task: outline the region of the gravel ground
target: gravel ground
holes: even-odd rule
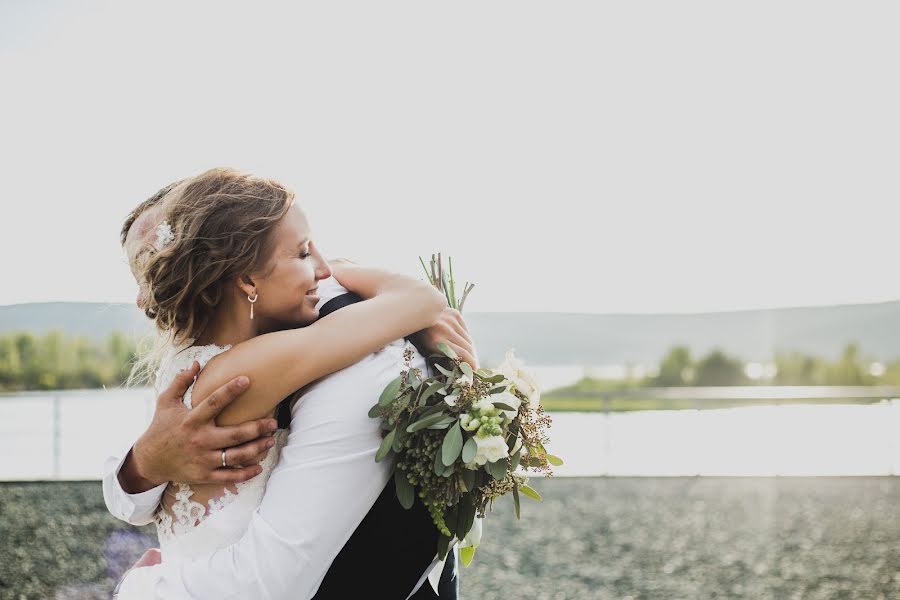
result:
[[[461,597],[465,599],[695,599],[720,598],[785,599],[900,599],[900,478],[589,478],[534,480],[534,486],[545,496],[542,505],[523,498],[523,522],[516,522],[510,501],[495,505],[473,565],[462,569]],[[116,579],[155,539],[151,528],[136,529],[118,522],[106,513],[98,482],[0,484],[0,599],[107,599]]]

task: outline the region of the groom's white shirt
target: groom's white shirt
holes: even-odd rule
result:
[[[160,565],[132,570],[123,581],[119,591],[122,598],[183,599],[234,599],[241,598],[305,600],[314,596],[331,564],[389,481],[391,470],[387,460],[376,464],[374,457],[381,440],[379,421],[366,415],[386,384],[397,376],[404,349],[411,346],[402,338],[345,369],[314,382],[293,406],[290,436],[270,477],[264,497],[241,540],[208,556],[188,561],[167,563],[164,554]],[[139,494],[126,494],[117,477],[127,451],[106,460],[102,491],[109,510],[117,517],[135,525],[150,523],[166,484]],[[332,278],[320,281],[320,305],[347,291]],[[440,574],[435,559],[410,594],[414,593],[428,577],[434,587]],[[417,352],[412,365],[426,370],[425,362]]]

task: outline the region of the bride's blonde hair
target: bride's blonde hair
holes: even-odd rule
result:
[[[227,287],[242,275],[265,269],[271,254],[271,233],[293,203],[294,193],[278,182],[229,168],[215,168],[172,185],[159,200],[161,219],[171,227],[172,237],[169,242],[146,249],[135,269],[135,275],[145,292],[143,306],[146,315],[153,320],[162,341],[156,344],[147,360],[140,359],[133,373],[142,372],[144,380],[160,357],[160,348],[183,345],[200,336],[208,325],[215,310],[223,300]]]

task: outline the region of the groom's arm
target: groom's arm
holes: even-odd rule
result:
[[[194,483],[245,481],[259,472],[258,463],[265,455],[275,423],[273,419],[262,419],[233,427],[218,427],[215,423],[215,416],[247,387],[234,380],[213,393],[205,402],[190,412],[180,401],[200,368],[196,363],[176,377],[170,386],[159,395],[154,416],[146,432],[126,451],[108,458],[104,464],[103,495],[108,509],[113,516],[135,525],[144,525],[151,521],[168,481],[182,481]],[[229,463],[251,465],[240,469],[221,467],[221,451],[227,447]]]

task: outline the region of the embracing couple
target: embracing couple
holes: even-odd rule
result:
[[[138,206],[125,221],[121,240],[140,290],[137,302],[166,340],[152,361],[158,398],[153,421],[129,450],[107,460],[102,491],[111,514],[135,525],[155,523],[161,549],[149,551],[125,576],[116,590],[119,600],[150,598],[344,599],[362,596],[387,600],[458,597],[457,555],[453,551],[441,562],[435,552],[439,533],[421,502],[406,511],[396,499],[389,461],[374,461],[382,440],[379,421],[366,414],[387,384],[399,375],[407,361],[431,375],[423,356],[445,341],[466,363],[478,367],[476,352],[463,319],[429,282],[341,260],[325,261],[311,237],[310,224],[291,191],[275,181],[221,167],[169,185]]]

